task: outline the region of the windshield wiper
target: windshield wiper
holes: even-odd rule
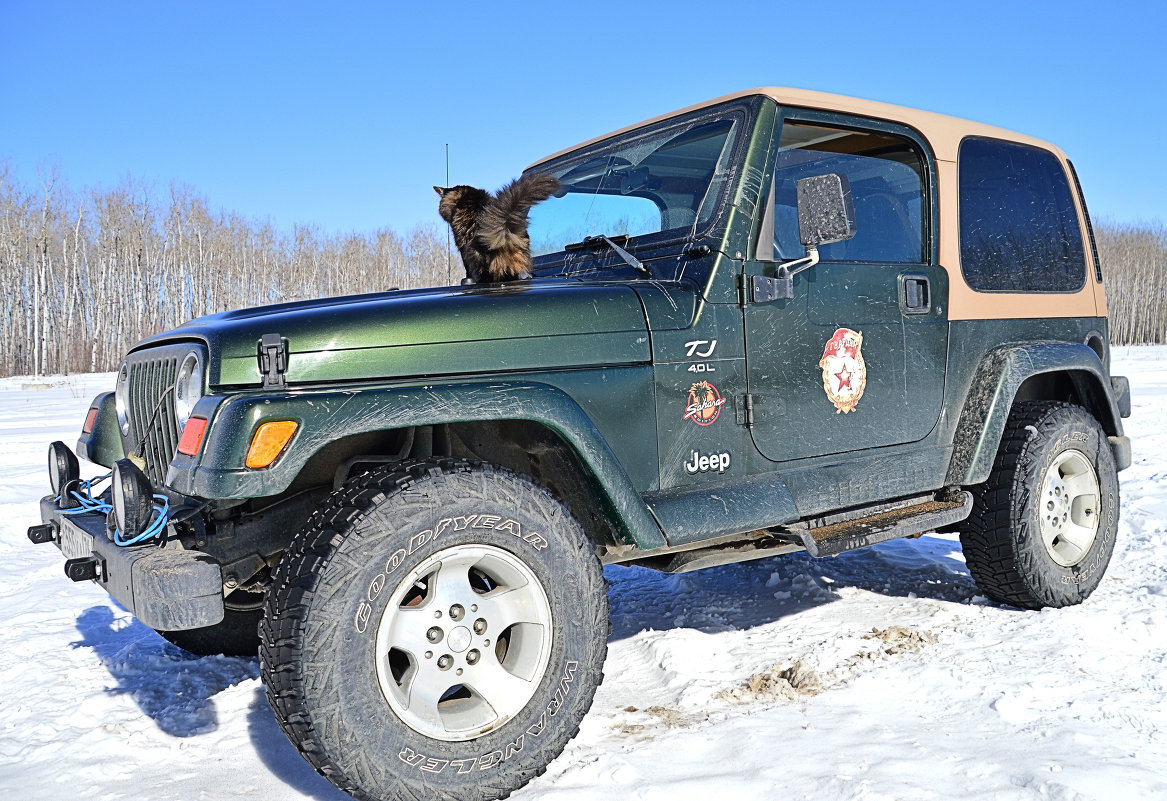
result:
[[[633,256],[626,250],[606,235],[601,234],[587,237],[580,242],[564,245],[564,251],[591,249],[602,247],[606,247],[616,253],[626,263],[638,272],[647,276],[651,274],[647,267]],[[625,244],[630,238],[626,235],[620,237]]]

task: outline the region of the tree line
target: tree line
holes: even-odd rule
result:
[[[229,309],[362,292],[456,284],[462,273],[460,259],[448,252],[445,228],[425,225],[403,235],[387,227],[371,233],[328,234],[315,227],[298,225],[288,231],[229,212],[212,210],[206,198],[185,187],[172,187],[164,197],[129,179],[111,189],[75,192],[51,173],[26,186],[13,179],[9,166],[0,161],[0,295],[5,313],[0,318],[0,375],[51,374],[115,370],[127,349],[140,339],[196,317]],[[1095,229],[1107,290],[1113,344],[1167,343],[1167,232],[1161,224],[1131,225],[1100,223]]]
[[[0,297],[5,314],[0,318],[0,375],[49,374],[116,370],[127,350],[140,339],[200,316],[230,309],[337,295],[459,283],[462,269],[456,252],[448,258],[446,232],[437,226],[422,226],[403,235],[385,227],[372,233],[327,234],[312,226],[294,226],[290,232],[231,213],[211,210],[207,200],[186,187],[172,187],[164,198],[128,179],[113,189],[75,193],[53,175],[42,176],[34,186],[19,185],[8,166],[0,161]]]

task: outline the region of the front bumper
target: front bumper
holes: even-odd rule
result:
[[[164,547],[148,544],[126,547],[115,546],[107,530],[105,516],[98,513],[64,515],[52,495],[41,498],[40,506],[42,525],[29,528],[29,539],[35,543],[53,542],[66,556],[66,575],[76,581],[92,580],[104,589],[120,604],[144,624],[157,630],[168,631],[207,627],[220,622],[224,616],[222,572],[219,562],[207,554],[184,549],[173,540]]]

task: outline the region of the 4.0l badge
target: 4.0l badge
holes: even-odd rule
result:
[[[828,398],[835,407],[838,413],[848,413],[854,410],[863,395],[866,383],[866,367],[861,351],[862,333],[846,328],[839,328],[825,346],[824,353],[819,365],[822,369],[823,386]]]

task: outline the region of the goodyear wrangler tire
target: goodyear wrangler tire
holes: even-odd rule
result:
[[[973,489],[974,508],[961,538],[966,564],[979,587],[992,600],[1023,608],[1062,607],[1081,603],[1098,587],[1115,546],[1119,504],[1117,473],[1109,443],[1100,425],[1084,408],[1064,403],[1033,402],[1017,404],[1011,413],[989,481]]]
[[[261,671],[277,721],[305,758],[335,785],[361,799],[500,799],[539,775],[577,732],[600,682],[608,632],[606,586],[594,549],[577,521],[553,495],[529,479],[493,466],[435,459],[395,466],[363,475],[335,493],[299,533],[274,574],[261,627]]]

